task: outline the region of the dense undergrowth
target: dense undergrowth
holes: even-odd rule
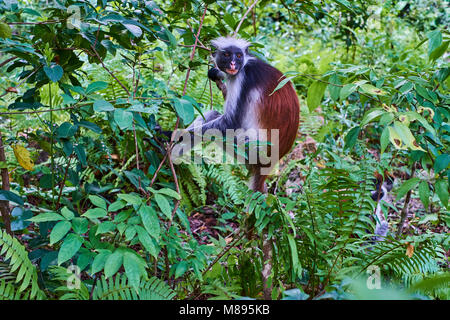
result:
[[[0,299],[210,299],[261,298],[263,259],[261,250],[262,234],[273,238],[272,299],[449,299],[449,171],[450,112],[448,46],[448,10],[443,1],[261,1],[244,17],[252,1],[89,1],[54,1],[0,1],[0,114],[2,189],[0,193]],[[200,113],[211,109],[222,111],[223,98],[218,88],[207,80],[210,40],[239,28],[238,35],[252,42],[252,53],[279,68],[294,84],[301,102],[301,123],[295,145],[268,181],[268,194],[252,193],[247,186],[248,171],[240,165],[182,163],[174,166],[166,155],[169,144],[158,134],[157,123],[164,131],[186,126]],[[371,198],[375,187],[375,171],[394,180],[394,190],[379,205],[390,226],[387,238],[374,242],[376,202]],[[256,234],[248,239],[246,229]]]

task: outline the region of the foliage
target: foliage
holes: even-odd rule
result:
[[[0,123],[2,188],[0,195],[0,299],[212,299],[261,298],[263,265],[262,240],[265,236],[273,242],[272,280],[274,299],[448,299],[449,206],[450,76],[448,57],[450,12],[443,1],[346,1],[342,0],[274,1],[261,0],[244,16],[253,1],[4,1],[0,0]],[[268,181],[268,194],[252,193],[247,186],[248,170],[240,165],[213,163],[213,149],[201,163],[174,164],[168,153],[171,145],[161,132],[187,127],[196,117],[211,109],[223,111],[222,92],[205,77],[212,64],[209,45],[212,38],[235,32],[252,43],[250,52],[285,72],[275,91],[291,80],[300,98],[301,123],[295,145]],[[381,241],[374,240],[376,202],[370,197],[375,187],[374,171],[395,177],[393,197],[378,204],[389,223],[389,235]],[[383,290],[369,292],[365,283],[369,268],[380,267]],[[6,214],[10,215],[12,235],[8,234]]]

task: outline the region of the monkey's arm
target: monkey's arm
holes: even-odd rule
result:
[[[225,78],[225,73],[216,68],[211,68],[208,72],[208,78],[215,82],[217,86],[221,91],[223,95],[224,99],[226,99],[227,90],[226,85],[222,82]]]

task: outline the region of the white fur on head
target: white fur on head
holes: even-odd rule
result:
[[[240,48],[243,52],[250,46],[250,42],[247,41],[243,39],[239,39],[234,37],[220,37],[211,41],[212,45],[218,49],[219,50],[223,50],[228,47],[233,46]]]

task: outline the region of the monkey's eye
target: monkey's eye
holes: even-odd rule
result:
[[[237,56],[237,58],[241,58],[242,56],[243,55],[239,53],[235,56]]]
[[[225,57],[229,57],[230,55],[230,53],[226,52],[224,54]]]

